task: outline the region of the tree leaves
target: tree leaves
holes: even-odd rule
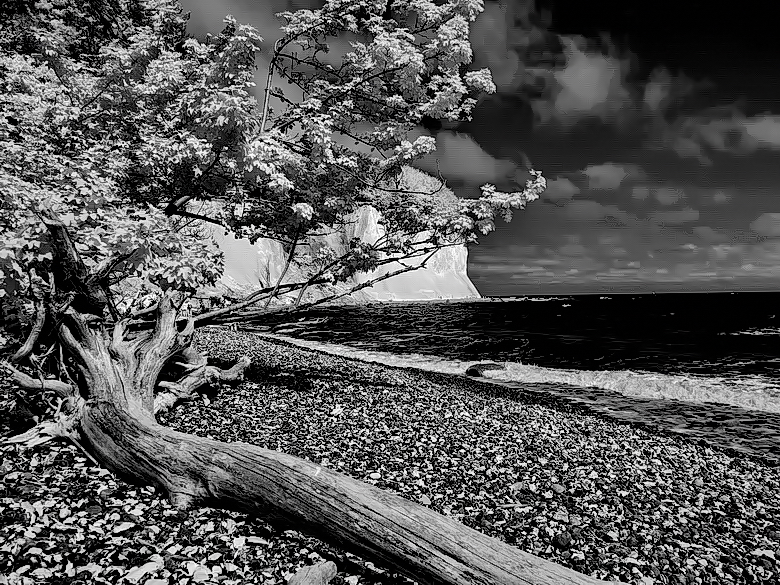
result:
[[[222,273],[222,257],[204,230],[206,220],[251,238],[266,237],[285,242],[316,230],[340,229],[361,206],[371,205],[388,218],[386,244],[356,245],[322,274],[337,279],[376,268],[386,253],[414,254],[417,234],[426,233],[430,247],[470,241],[491,229],[496,212],[506,217],[542,193],[545,180],[537,173],[521,192],[505,195],[486,185],[481,198],[454,206],[421,201],[396,179],[404,166],[435,149],[433,137],[406,138],[423,117],[455,120],[467,117],[479,93],[494,90],[488,70],[467,71],[471,56],[467,26],[483,8],[479,0],[436,2],[421,0],[394,3],[392,18],[385,14],[385,3],[328,1],[321,9],[282,13],[284,38],[276,48],[270,82],[277,102],[269,119],[254,98],[255,56],[263,40],[255,29],[226,17],[222,33],[203,42],[185,35],[186,20],[175,0],[139,1],[136,11],[116,5],[108,26],[95,19],[88,7],[52,0],[0,24],[0,146],[5,154],[0,162],[0,294],[18,296],[28,289],[27,273],[32,267],[44,275],[53,262],[47,234],[36,214],[46,207],[63,220],[88,269],[111,264],[105,279],[111,291],[120,296],[148,281],[160,289],[195,290],[214,283]],[[337,68],[322,59],[324,49],[344,31],[353,31],[357,38]],[[302,97],[283,96],[273,84],[275,74],[302,90]],[[406,206],[421,213],[398,214]]]

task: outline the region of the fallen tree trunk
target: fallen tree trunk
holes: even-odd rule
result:
[[[242,443],[223,443],[178,432],[158,425],[148,416],[138,416],[106,403],[87,409],[82,420],[82,429],[96,458],[122,474],[160,486],[168,492],[175,505],[185,508],[195,505],[205,505],[256,514],[272,522],[310,534],[385,567],[392,568],[422,583],[444,583],[454,585],[531,585],[594,584],[600,581],[521,551],[413,502],[291,455]]]
[[[204,361],[189,351],[194,325],[192,319],[182,331],[177,329],[174,305],[167,296],[160,303],[155,330],[130,336],[120,323],[110,332],[90,324],[72,310],[58,332],[62,342],[79,364],[82,381],[80,395],[69,397],[56,425],[40,426],[41,435],[66,436],[78,442],[94,459],[131,483],[153,485],[163,490],[178,509],[209,506],[259,515],[270,523],[305,532],[422,583],[457,585],[595,585],[601,581],[527,553],[401,497],[291,455],[243,443],[225,443],[172,430],[157,423],[153,414],[159,405],[154,396],[162,370],[169,361],[188,359],[194,367],[179,380],[178,387],[198,388]],[[36,445],[47,439],[32,432],[25,434],[25,441]],[[247,361],[243,365],[222,374],[239,380]]]

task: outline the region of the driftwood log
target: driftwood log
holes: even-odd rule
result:
[[[60,220],[52,213],[43,218],[55,243],[58,291],[68,302],[52,302],[45,317],[64,353],[70,372],[61,380],[30,377],[12,363],[2,364],[17,385],[30,390],[51,393],[59,401],[54,417],[7,441],[32,447],[58,437],[72,440],[94,460],[133,484],[153,485],[165,492],[176,507],[210,506],[258,515],[270,522],[307,533],[424,584],[471,585],[595,585],[601,581],[527,553],[401,497],[291,455],[244,443],[226,443],[179,432],[158,423],[154,414],[190,396],[208,384],[240,381],[250,360],[244,358],[227,371],[207,365],[207,359],[192,348],[195,320],[191,317],[183,324],[179,312],[184,298],[168,290],[157,305],[153,326],[139,330],[128,320],[108,323],[105,292],[100,279],[90,277]],[[25,352],[36,345],[36,332],[25,343]],[[37,324],[33,331],[45,330]]]

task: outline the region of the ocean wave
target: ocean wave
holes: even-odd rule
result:
[[[717,335],[734,335],[732,336],[741,335],[764,335],[768,336],[773,335],[780,335],[780,328],[753,328],[745,330],[734,332],[722,332]]]
[[[528,383],[558,383],[581,387],[594,387],[632,397],[656,399],[672,399],[695,403],[706,402],[731,405],[753,410],[780,413],[780,386],[777,382],[758,375],[747,375],[724,377],[689,374],[663,374],[644,371],[621,370],[615,371],[595,371],[551,368],[529,365],[516,362],[498,362],[504,365],[505,369],[484,371],[485,378],[503,382]],[[372,350],[367,342],[361,348],[296,338],[284,335],[262,333],[262,335],[326,353],[399,367],[408,367],[448,374],[464,375],[467,367],[476,362],[441,358],[436,356],[420,354],[401,354]]]

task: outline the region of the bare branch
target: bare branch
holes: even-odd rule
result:
[[[260,127],[260,134],[264,133],[268,115],[271,88],[273,79],[273,73],[279,58],[281,52],[289,43],[293,41],[295,37],[280,37],[274,44],[273,54],[269,64],[266,81],[266,85],[264,93],[264,97]]]
[[[31,354],[42,331],[46,320],[47,312],[46,303],[40,292],[35,295],[34,308],[35,306],[35,319],[25,342],[11,358],[11,363],[19,363]]]
[[[58,327],[58,335],[63,346],[77,358],[85,368],[92,361],[88,350],[77,340],[68,326],[64,324],[60,324]]]
[[[159,346],[165,340],[176,333],[176,310],[174,306],[174,301],[176,296],[175,292],[169,290],[164,292],[157,306],[157,315],[151,341],[155,346]]]
[[[305,309],[338,299],[373,285],[384,280],[391,278],[400,274],[420,269],[424,267],[427,262],[439,249],[434,249],[426,258],[426,259],[417,266],[405,266],[404,268],[391,272],[385,274],[376,278],[355,286],[345,292],[332,296],[327,297],[299,306],[298,309]]]
[[[185,368],[185,374],[175,382],[162,381],[157,386],[166,389],[162,392],[158,393],[154,400],[154,414],[168,410],[179,401],[189,399],[201,388],[218,383],[238,383],[244,379],[244,372],[251,363],[250,359],[244,355],[231,369],[223,370],[214,366],[208,366],[206,357],[191,348],[187,348],[182,354],[189,362],[180,365]]]
[[[36,379],[17,369],[8,362],[0,362],[0,366],[8,372],[12,381],[22,389],[34,391],[49,391],[55,393],[58,397],[65,398],[72,396],[76,394],[75,388],[71,385],[56,379]]]
[[[65,439],[75,444],[82,452],[96,466],[100,465],[89,451],[85,449],[78,439],[78,423],[83,400],[79,398],[70,397],[66,399],[60,398],[53,416],[53,420],[42,421],[26,432],[0,440],[0,444],[16,444],[25,449],[47,443],[59,438]],[[62,410],[66,404],[69,408]]]
[[[225,226],[222,221],[200,214],[193,213],[182,209],[178,209],[168,211],[169,215],[174,215],[188,218],[201,221],[222,227],[224,228]]]
[[[137,252],[137,248],[106,259],[101,262],[87,279],[89,283],[93,282],[101,284],[107,279],[116,266],[132,257]]]
[[[273,291],[275,287],[268,287],[252,293],[244,299],[231,305],[200,314],[195,317],[195,323],[202,326],[219,318],[251,306],[260,302],[264,299],[266,294]],[[278,285],[278,291],[284,291],[289,292],[313,284],[324,284],[330,281],[321,279],[313,283],[310,281]]]
[[[290,249],[283,270],[278,279],[275,286],[265,302],[264,308],[268,307],[272,299],[278,294],[279,288],[283,280],[286,275],[294,257],[301,229],[300,221],[296,227],[296,229]]]

